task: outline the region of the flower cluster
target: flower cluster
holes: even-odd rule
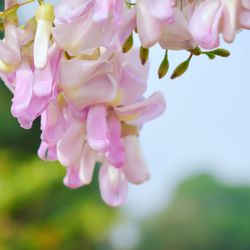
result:
[[[221,33],[225,41],[232,42],[238,29],[250,28],[250,0],[138,0],[134,3],[122,0],[63,0],[56,6],[42,0],[38,0],[39,5],[33,17],[24,26],[19,25],[17,13],[18,8],[34,1],[20,2],[13,0],[5,0],[5,10],[0,13],[0,23],[4,30],[5,37],[0,43],[0,76],[13,94],[11,112],[23,128],[30,129],[35,119],[41,117],[41,144],[37,154],[44,160],[58,160],[66,169],[65,185],[71,188],[77,188],[91,183],[96,163],[100,164],[99,177],[99,185],[103,200],[111,206],[118,206],[125,202],[129,183],[141,184],[150,177],[140,148],[139,133],[145,123],[163,114],[166,105],[162,94],[158,91],[147,98],[143,97],[146,90],[149,67],[148,58],[148,49],[158,43],[165,50],[189,50],[193,56],[202,52],[199,48],[212,49],[218,47]],[[133,48],[133,33],[137,33],[141,42],[141,49]],[[165,58],[160,68],[164,75],[168,64]],[[218,55],[224,51],[212,52]]]

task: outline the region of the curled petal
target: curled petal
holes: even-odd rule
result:
[[[162,93],[158,92],[156,92],[147,99],[141,101],[134,104],[129,105],[115,108],[115,111],[120,120],[127,122],[128,124],[137,125],[141,125],[148,121],[154,119],[159,116],[165,111],[166,105],[164,97]]]
[[[128,190],[128,183],[122,171],[122,170],[113,167],[113,166],[109,165],[106,163],[104,163],[101,168],[99,174],[99,184],[102,198],[107,204],[114,207],[123,205],[126,201]]]

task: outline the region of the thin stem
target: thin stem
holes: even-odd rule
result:
[[[44,3],[44,0],[37,0],[40,6],[41,5]]]

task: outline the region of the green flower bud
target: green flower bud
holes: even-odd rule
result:
[[[167,73],[169,69],[169,63],[168,56],[168,52],[167,49],[163,60],[164,61],[162,61],[158,70],[158,75],[159,79],[162,79]]]
[[[131,33],[131,34],[124,43],[122,47],[123,54],[124,53],[126,53],[132,49],[133,45],[133,33]]]
[[[185,61],[183,62],[176,68],[171,76],[171,78],[172,80],[177,78],[183,75],[187,70],[189,66],[191,58],[192,58],[192,53],[189,58]]]
[[[140,50],[140,59],[142,64],[145,65],[148,59],[149,55],[149,49],[147,48],[143,48],[141,45]]]
[[[229,57],[230,55],[230,51],[227,50],[222,48],[217,48],[219,49],[216,49],[212,51],[209,52],[211,53],[218,56],[223,57]]]

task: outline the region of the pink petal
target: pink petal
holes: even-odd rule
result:
[[[95,0],[95,7],[93,16],[93,20],[97,22],[99,22],[103,21],[107,19],[109,14],[109,0]]]
[[[107,111],[105,106],[103,105],[95,105],[90,108],[90,109],[88,113],[87,120],[87,134],[88,142],[91,148],[97,151],[106,152],[109,146],[110,141],[109,140],[109,135],[106,117],[107,119]]]
[[[123,205],[126,201],[128,190],[128,183],[123,174],[122,171],[106,163],[104,163],[101,168],[99,174],[99,183],[101,195],[104,201],[109,205],[114,207]]]
[[[82,53],[86,50],[97,48],[101,46],[103,42],[102,41],[103,32],[102,27],[93,21],[92,12],[89,11],[72,22],[68,23],[58,24],[54,27],[52,31],[55,41],[59,47],[65,50],[74,55]]]
[[[174,8],[174,14],[175,22],[169,25],[164,26],[162,33],[162,35],[159,42],[161,47],[165,49],[178,50],[188,49],[192,49],[196,47],[197,45],[192,36],[189,30],[189,26],[187,18],[186,18],[180,10],[176,8],[175,10]]]
[[[92,180],[93,175],[97,157],[97,153],[92,149],[89,147],[88,143],[85,143],[85,144],[82,151],[80,159],[79,174],[81,181],[85,184],[90,184]]]
[[[162,23],[152,15],[152,14],[149,7],[148,9],[148,1],[142,0],[138,0],[136,3],[136,22],[138,33],[141,43],[144,48],[148,48],[152,46],[159,41],[161,35],[162,27]]]
[[[60,87],[64,92],[66,96],[74,105],[80,109],[82,109],[89,105],[101,103],[111,102],[116,96],[117,86],[113,78],[108,74],[112,71],[112,66],[109,62],[105,61],[89,61],[77,60],[72,60],[63,62],[60,69]]]
[[[55,6],[55,11],[54,9],[56,19],[56,23],[69,23],[75,20],[81,16],[88,8],[91,2],[91,0],[84,0],[86,1],[78,0],[63,0]]]
[[[110,138],[110,146],[106,154],[107,159],[111,165],[112,165],[119,168],[120,166],[121,168],[124,162],[124,147],[121,140],[121,124],[119,120],[116,117],[112,116],[108,118],[108,125]]]
[[[149,9],[154,17],[160,20],[166,24],[169,24],[174,22],[173,6],[174,8],[173,0],[163,0],[165,1],[159,0],[147,0],[147,5]]]
[[[134,8],[124,11],[124,17],[115,22],[114,18],[112,21],[106,23],[103,28],[104,28],[103,44],[102,45],[110,49],[114,50],[118,50],[123,44],[136,27],[136,16],[135,9]]]
[[[14,96],[12,100],[13,104],[11,108],[12,115],[16,118],[20,116],[29,105],[31,100],[32,95],[33,83],[33,72],[29,65],[29,64],[24,61],[18,69],[16,73],[16,86],[14,92]]]
[[[224,1],[223,16],[223,37],[226,42],[232,42],[234,39],[236,34],[238,17],[240,1],[230,1],[226,0],[228,1]]]
[[[116,78],[116,80],[119,84],[118,89],[118,98],[115,104],[115,106],[121,105],[125,105],[133,102],[139,99],[145,92],[147,87],[146,83],[148,78],[149,67],[149,63],[146,63],[146,65],[142,65],[139,58],[139,49],[133,49],[127,53],[117,53],[116,57],[113,58],[112,63],[114,65],[114,69]]]
[[[144,182],[149,179],[149,175],[148,171],[141,149],[140,145],[139,140],[136,136],[127,136],[124,138],[125,154],[125,160],[123,168],[123,171],[125,176],[128,181],[134,184],[140,184]]]
[[[79,170],[78,168],[74,166],[71,166],[67,168],[67,173],[63,181],[65,186],[66,186],[72,189],[76,189],[84,185],[84,184],[81,180],[79,176]]]
[[[164,97],[162,93],[158,92],[156,92],[147,99],[144,100],[130,105],[115,108],[115,111],[118,116],[120,120],[127,122],[128,124],[141,125],[148,121],[154,119],[159,116],[165,111],[166,105]]]
[[[56,161],[57,159],[56,146],[52,144],[47,144],[46,142],[42,141],[38,151],[38,155],[42,160],[47,161]]]
[[[62,165],[66,166],[67,167],[73,166],[79,162],[79,158],[84,144],[84,134],[85,136],[84,130],[84,126],[85,125],[80,122],[74,122],[68,129],[65,133],[61,140],[58,142],[57,147],[57,151],[58,159]]]
[[[200,4],[195,11],[190,22],[190,31],[194,38],[199,44],[202,47],[206,49],[211,49],[217,47],[219,44],[219,24],[222,14],[223,7],[219,0],[213,1],[207,0]]]
[[[42,113],[41,118],[41,131],[42,129],[41,139],[47,142],[52,143],[57,143],[57,142],[63,135],[68,125],[64,117],[62,109],[61,111],[58,106],[53,103],[50,103],[44,112]]]

